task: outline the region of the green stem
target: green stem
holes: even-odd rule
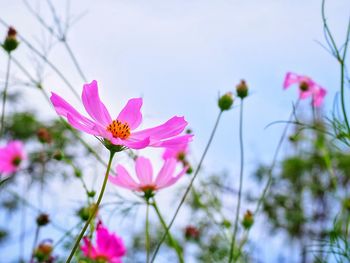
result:
[[[80,243],[80,242],[84,235],[90,223],[95,216],[102,199],[106,186],[108,179],[108,178],[110,171],[111,165],[115,152],[112,152],[111,150],[110,154],[109,161],[108,161],[106,173],[104,179],[101,190],[99,194],[98,199],[94,208],[88,219],[80,233],[70,254],[66,262],[67,263],[71,262],[72,258],[73,258],[74,254],[78,247]]]
[[[168,226],[166,227],[165,232],[158,244],[152,257],[151,262],[155,262],[154,261],[161,246],[164,241],[169,233],[169,231],[175,220],[178,214],[180,209],[185,201],[187,196],[188,195],[197,176],[198,175],[205,157],[208,151],[215,134],[216,131],[223,112],[224,111],[220,111],[218,115],[213,129],[207,144],[202,155],[196,170],[183,196]]]
[[[240,171],[239,186],[238,199],[236,211],[234,228],[231,242],[229,258],[229,263],[231,263],[233,259],[234,250],[237,232],[238,230],[238,225],[239,217],[241,202],[243,183],[244,162],[244,155],[243,134],[243,99],[241,99],[240,112],[239,132],[240,150]]]
[[[3,94],[2,107],[1,124],[0,136],[2,136],[4,132],[4,128],[5,110],[5,106],[7,98],[7,94],[9,79],[10,72],[11,60],[11,55],[12,54],[8,53],[8,60],[6,74],[5,84]]]
[[[184,261],[182,253],[180,248],[175,240],[169,231],[166,223],[163,217],[160,212],[155,200],[154,198],[153,201],[152,205],[154,208],[161,223],[163,227],[166,231],[168,230],[168,235],[169,242],[171,246],[172,247],[173,247],[176,252],[180,263],[183,263]]]
[[[148,263],[150,259],[150,240],[149,223],[149,203],[147,200],[146,214],[145,231],[145,240],[146,258],[146,263]]]
[[[275,151],[271,165],[268,170],[268,180],[259,199],[256,207],[253,214],[255,216],[259,211],[262,204],[271,185],[272,181],[272,173],[275,167],[277,162],[277,158],[287,133],[290,124],[294,116],[299,104],[300,100],[301,99],[298,99],[295,105],[293,110],[290,115],[287,123],[283,131]],[[247,241],[248,240],[249,230],[247,230],[244,237],[240,243],[238,247],[238,251],[240,252],[242,248]],[[238,253],[236,257],[234,258],[236,261],[240,257],[240,253]]]

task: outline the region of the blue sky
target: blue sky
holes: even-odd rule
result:
[[[282,91],[282,84],[285,73],[289,71],[308,75],[328,89],[324,114],[329,114],[334,97],[339,85],[339,74],[336,61],[316,42],[325,43],[321,18],[320,0],[272,0],[230,1],[226,0],[132,1],[84,1],[80,0],[71,2],[72,14],[85,13],[84,17],[72,28],[68,36],[69,42],[89,80],[96,79],[100,86],[100,93],[107,106],[115,114],[130,97],[142,96],[144,100],[143,110],[147,126],[164,121],[174,115],[184,115],[195,133],[192,153],[198,158],[208,138],[217,113],[217,94],[234,90],[235,85],[243,78],[247,81],[251,94],[245,104],[245,129],[246,161],[249,173],[260,161],[269,162],[282,128],[278,125],[265,130],[265,126],[274,121],[287,119],[297,96],[296,89]],[[207,171],[229,170],[233,185],[237,185],[239,166],[238,129],[238,107],[224,116],[205,164]],[[8,1],[0,0],[0,16],[16,27],[21,34],[35,42],[35,36],[41,36],[41,28],[19,0]],[[339,0],[327,2],[327,17],[338,43],[343,42],[350,6],[349,0]],[[83,82],[74,69],[73,65],[61,46],[57,44],[50,57],[64,72],[80,93]],[[45,87],[66,97],[75,105],[80,105],[63,84],[51,71],[47,69]],[[35,91],[28,91],[28,105],[35,107],[42,102]],[[28,67],[32,65],[27,51],[23,48],[17,54]],[[55,117],[54,112],[48,113],[46,106],[39,106],[45,117]],[[60,11],[64,12],[63,1],[53,1]],[[0,59],[0,73],[4,73],[6,59]],[[49,18],[48,14],[43,8],[43,16]],[[5,29],[0,27],[1,32],[5,36]],[[245,181],[249,185],[248,173]],[[309,102],[304,102],[306,109]]]

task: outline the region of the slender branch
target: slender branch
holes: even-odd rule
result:
[[[52,70],[56,73],[67,86],[75,96],[77,99],[81,99],[79,95],[72,85],[59,69],[43,54],[38,50],[28,41],[21,35],[17,33],[17,36],[19,40],[23,43],[32,51],[43,60],[46,64],[50,66]],[[0,24],[1,24],[6,27],[10,27],[9,26],[0,16]]]
[[[234,250],[237,232],[238,230],[238,225],[239,217],[241,202],[243,183],[244,163],[244,155],[243,134],[243,103],[244,99],[241,99],[240,112],[239,132],[240,150],[240,168],[239,187],[238,198],[236,211],[234,228],[231,242],[229,258],[229,263],[231,263],[233,259]]]
[[[198,165],[196,170],[180,202],[168,226],[166,227],[164,235],[163,235],[158,244],[152,257],[151,262],[155,262],[154,261],[161,246],[168,234],[170,229],[174,222],[178,214],[180,209],[185,201],[187,196],[191,189],[194,181],[196,178],[199,172],[205,157],[208,151],[215,134],[216,131],[223,112],[224,111],[220,111],[218,115],[213,129],[208,142],[205,148]]]
[[[9,81],[10,70],[11,64],[11,57],[12,59],[11,53],[8,53],[8,60],[6,73],[5,84],[3,94],[2,106],[1,121],[1,125],[0,136],[2,136],[5,130],[4,124],[5,114],[5,106],[7,98],[7,93]]]
[[[95,216],[102,199],[106,186],[111,166],[112,162],[115,152],[111,151],[104,179],[101,190],[96,203],[94,206],[92,211],[88,219],[80,233],[76,240],[75,244],[69,256],[66,261],[66,263],[70,263],[72,259],[80,243],[80,242],[84,235],[90,223]]]
[[[86,81],[87,83],[87,79],[82,70],[81,67],[78,62],[70,46],[66,40],[64,40],[63,43],[73,62],[79,74],[85,83]]]

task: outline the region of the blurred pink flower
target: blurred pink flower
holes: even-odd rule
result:
[[[131,177],[129,173],[122,165],[117,165],[116,170],[117,176],[110,176],[109,181],[114,184],[131,190],[143,192],[150,191],[152,192],[172,185],[178,181],[185,173],[188,167],[183,168],[181,171],[174,176],[177,164],[177,160],[174,158],[170,158],[165,160],[163,165],[156,178],[153,177],[153,169],[150,160],[146,158],[142,157],[138,157],[136,160],[135,168],[138,181],[136,181]]]
[[[26,160],[26,154],[24,151],[22,142],[17,140],[13,140],[15,141],[11,141],[4,147],[0,148],[0,173],[2,173],[6,175],[8,175],[15,172],[19,169],[21,163],[25,158]]]
[[[82,97],[82,101],[85,108],[91,119],[87,118],[81,114],[62,98],[53,92],[50,99],[57,113],[62,116],[67,118],[68,122],[75,128],[90,134],[104,138],[114,145],[123,146],[134,149],[142,149],[148,146],[159,147],[176,147],[182,144],[187,144],[192,139],[192,135],[180,135],[183,131],[187,124],[184,118],[175,116],[163,124],[155,127],[138,131],[133,131],[139,127],[142,121],[142,115],[140,111],[143,102],[141,98],[134,98],[129,100],[116,119],[112,120],[111,116],[104,105],[99,98],[97,82],[93,81],[89,84],[85,84],[83,88]]]
[[[286,89],[290,86],[294,84],[298,84],[299,86],[299,98],[301,99],[305,99],[311,96],[313,101],[312,100],[313,106],[318,107],[322,104],[327,92],[326,89],[325,89],[315,82],[310,78],[306,76],[298,75],[294,73],[290,72],[288,72],[285,77],[283,88]]]
[[[113,263],[120,263],[122,262],[121,258],[126,254],[126,249],[123,240],[115,234],[108,231],[108,229],[101,224],[103,223],[99,223],[96,231],[97,235],[96,240],[96,244],[94,247],[88,237],[83,238],[84,244],[81,248],[84,255],[90,259],[94,260],[98,262]]]
[[[184,160],[186,156],[188,153],[188,144],[181,144],[177,146],[179,147],[167,148],[166,148],[162,156],[163,159],[165,160],[169,158],[174,158],[180,161]]]

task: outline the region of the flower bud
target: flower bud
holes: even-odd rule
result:
[[[344,209],[347,209],[345,210],[350,211],[350,198],[345,198],[344,200],[343,198],[342,204]]]
[[[82,208],[78,210],[77,214],[81,219],[83,221],[87,221],[93,212],[96,205],[97,204],[91,204],[91,205],[86,207],[82,207]],[[95,215],[96,217],[97,213],[97,211]]]
[[[37,136],[40,142],[43,143],[48,143],[48,144],[52,142],[52,137],[50,133],[47,128],[41,127],[43,128],[39,128],[37,132]]]
[[[19,43],[16,37],[17,33],[15,29],[13,27],[9,27],[7,35],[2,46],[6,52],[7,51],[9,53],[16,49],[19,44]]]
[[[251,228],[251,227],[254,223],[254,218],[253,213],[249,210],[248,209],[244,215],[242,222],[243,227],[247,230]]]
[[[185,229],[185,236],[187,240],[199,240],[200,234],[200,233],[199,229],[194,226],[190,225],[188,225]]]
[[[241,80],[241,81],[236,87],[237,96],[242,99],[243,99],[248,96],[248,87],[245,81],[246,80]]]
[[[225,111],[230,109],[234,101],[234,98],[232,93],[230,92],[228,92],[221,96],[218,101],[218,105],[221,110],[221,111]]]
[[[64,157],[64,155],[62,151],[58,150],[54,152],[52,157],[56,160],[59,161],[63,159]]]
[[[36,222],[39,227],[47,225],[50,222],[49,215],[44,213],[42,214],[41,214],[37,217]]]
[[[53,262],[53,258],[51,254],[52,254],[53,248],[52,244],[48,242],[43,242],[35,249],[34,254],[34,256],[38,263],[39,262]]]

